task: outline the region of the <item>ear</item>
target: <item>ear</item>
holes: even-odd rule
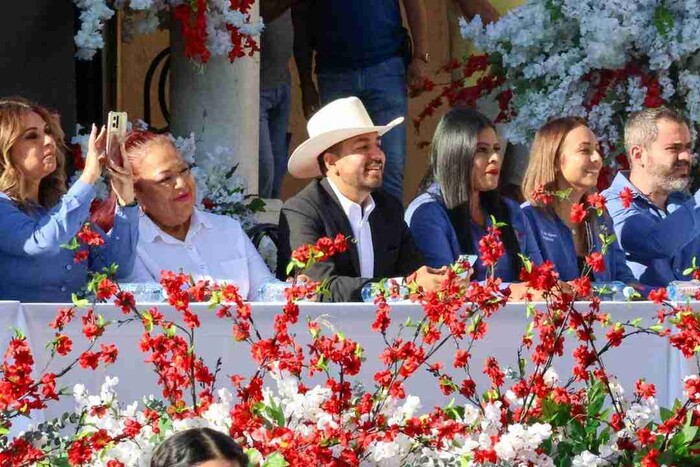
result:
[[[632,164],[637,165],[644,167],[643,157],[644,153],[643,147],[639,145],[635,145],[630,148],[629,153],[629,158]]]
[[[331,168],[334,167],[338,158],[335,154],[329,152],[325,152],[323,155],[323,160],[326,167],[326,170],[330,172]]]

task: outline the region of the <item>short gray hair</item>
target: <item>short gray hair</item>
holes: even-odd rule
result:
[[[634,112],[630,115],[625,125],[624,132],[624,142],[626,151],[629,159],[629,152],[633,146],[640,146],[647,148],[658,138],[658,129],[657,122],[660,120],[667,120],[681,124],[684,124],[689,127],[689,123],[685,116],[676,110],[665,106],[655,108],[646,108],[640,111]]]

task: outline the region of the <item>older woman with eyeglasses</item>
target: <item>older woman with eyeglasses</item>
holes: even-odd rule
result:
[[[125,146],[125,153],[133,168],[135,193],[142,210],[139,226],[140,239],[137,248],[137,258],[133,273],[127,280],[131,282],[158,282],[162,270],[181,271],[191,274],[196,280],[200,279],[231,283],[237,286],[242,296],[252,300],[257,300],[260,286],[274,278],[238,221],[229,217],[201,211],[195,207],[196,189],[195,181],[189,166],[167,136],[136,130],[128,135]]]

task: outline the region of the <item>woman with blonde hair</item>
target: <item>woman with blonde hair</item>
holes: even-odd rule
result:
[[[120,166],[108,160],[104,153],[106,131],[104,126],[99,133],[93,124],[84,170],[79,179],[66,192],[64,142],[58,116],[44,108],[22,97],[0,99],[0,277],[0,299],[41,302],[71,301],[71,292],[79,292],[86,282],[88,271],[98,271],[114,263],[119,266],[117,276],[122,277],[131,273],[138,236],[138,209],[134,200],[132,176],[128,163]],[[71,242],[88,219],[90,206],[96,194],[94,184],[101,175],[103,165],[107,168],[113,189],[118,199],[113,230],[107,234],[94,227],[104,237],[104,245],[95,247],[84,261],[77,261],[74,252],[61,246]]]
[[[578,117],[561,117],[549,121],[537,131],[531,150],[522,188],[527,201],[522,207],[532,226],[544,260],[550,260],[555,266],[562,280],[568,281],[579,277],[586,271],[592,280],[600,282],[620,281],[628,284],[636,282],[632,273],[626,264],[624,253],[616,241],[612,241],[614,233],[611,220],[604,208],[600,217],[595,209],[589,209],[591,201],[596,201],[596,186],[603,161],[597,139],[584,120]],[[605,268],[601,271],[599,266],[587,265],[586,258],[595,252],[603,254]],[[581,204],[585,210],[575,209],[572,220],[572,209],[575,204]],[[568,193],[566,197],[555,196],[555,192]],[[609,239],[609,244],[604,248],[603,238]]]

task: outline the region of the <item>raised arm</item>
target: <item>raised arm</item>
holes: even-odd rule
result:
[[[84,222],[88,219],[90,204],[95,195],[94,186],[78,180],[50,212],[36,220],[23,211],[12,201],[6,197],[0,199],[0,249],[8,255],[21,256],[28,256],[51,255],[58,253],[60,245],[68,243],[77,233]]]

